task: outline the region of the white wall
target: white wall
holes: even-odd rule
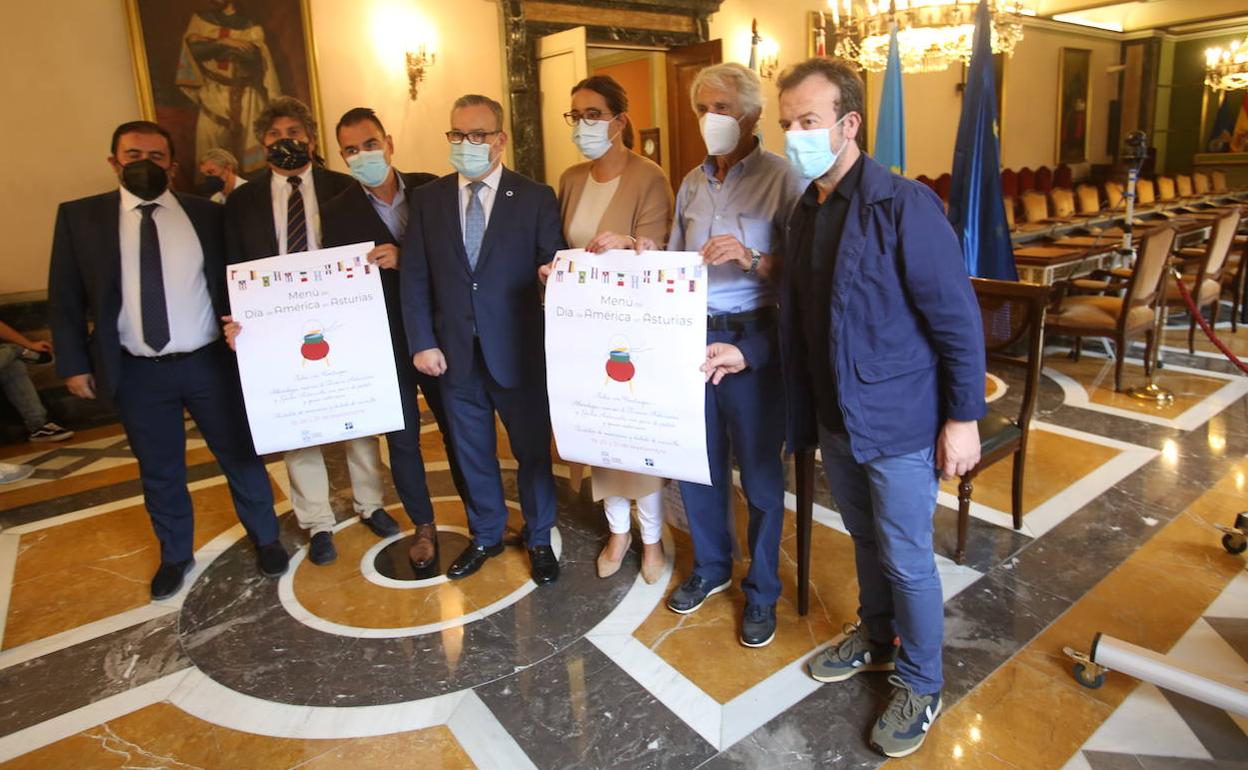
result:
[[[106,162],[110,133],[119,123],[139,117],[124,4],[115,0],[60,0],[54,24],[40,4],[14,2],[8,10],[5,38],[0,48],[0,103],[21,107],[23,114],[0,122],[0,145],[9,149],[4,176],[8,183],[0,187],[0,233],[4,234],[6,270],[0,272],[0,294],[45,291],[53,222],[57,203],[113,188],[117,182]],[[450,169],[445,138],[451,101],[467,92],[477,92],[502,100],[504,83],[500,19],[496,0],[461,0],[451,3],[422,0],[310,0],[325,129],[324,146],[331,168],[344,169],[331,131],[339,116],[352,106],[374,107],[396,140],[397,167],[443,174]],[[431,29],[438,59],[414,103],[410,101],[403,52],[417,29]]]

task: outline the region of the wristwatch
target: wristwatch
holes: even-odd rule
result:
[[[757,249],[749,248],[748,251],[751,256],[750,266],[743,271],[747,274],[752,275],[756,274],[761,260],[761,254]]]

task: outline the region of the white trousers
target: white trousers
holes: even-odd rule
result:
[[[643,544],[651,544],[660,542],[663,522],[662,503],[662,490],[637,498],[638,516]],[[607,496],[604,500],[604,511],[612,534],[624,534],[631,530],[631,500],[625,497]]]

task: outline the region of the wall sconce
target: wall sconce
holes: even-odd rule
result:
[[[753,18],[752,26],[749,68],[756,71],[761,79],[772,79],[778,68],[778,60],[779,46],[774,40],[762,38],[758,31],[757,20]]]
[[[424,79],[427,69],[431,68],[436,62],[436,54],[428,49],[425,44],[421,44],[415,53],[411,51],[406,51],[406,64],[409,83],[409,95],[411,102],[417,99],[419,85]]]

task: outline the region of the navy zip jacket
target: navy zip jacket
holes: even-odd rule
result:
[[[920,183],[893,174],[869,157],[864,157],[860,186],[850,203],[834,267],[829,338],[816,346],[806,340],[796,305],[798,300],[790,269],[784,269],[781,282],[781,351],[786,381],[789,452],[819,445],[816,406],[805,355],[827,354],[835,370],[839,401],[854,458],[861,463],[882,456],[894,456],[932,447],[945,420],[977,420],[985,414],[985,353],[979,307],[967,274],[958,240],[935,193]]]

